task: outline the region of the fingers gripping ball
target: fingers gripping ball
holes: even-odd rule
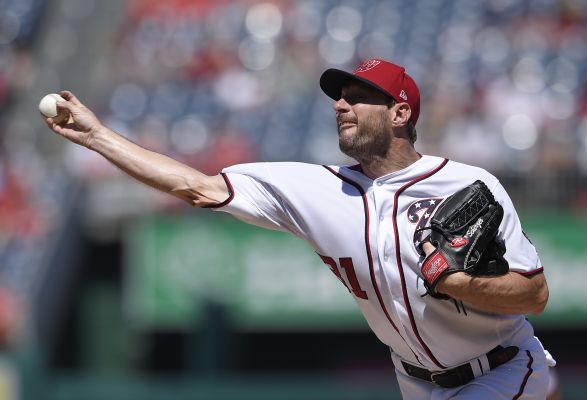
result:
[[[52,93],[47,95],[42,98],[39,104],[39,110],[44,117],[48,118],[52,118],[55,123],[60,124],[63,122],[68,121],[69,117],[69,111],[65,109],[59,109],[56,102],[65,101],[59,94]]]
[[[436,292],[435,288],[442,276],[452,273],[462,271],[474,276],[487,275],[500,275],[506,273],[508,269],[507,261],[503,257],[505,250],[503,243],[497,240],[498,229],[503,217],[503,208],[494,198],[492,193],[482,181],[477,181],[452,195],[441,204],[432,219],[430,224],[431,234],[427,240],[437,248],[425,258],[422,264],[421,270],[428,292],[435,297],[446,297]]]

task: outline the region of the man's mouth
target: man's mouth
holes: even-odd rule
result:
[[[341,129],[350,127],[356,125],[356,122],[351,120],[346,120],[342,121],[338,121],[338,128]]]

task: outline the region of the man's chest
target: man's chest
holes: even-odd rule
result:
[[[369,289],[374,290],[382,287],[399,294],[406,281],[416,281],[418,274],[418,262],[421,257],[418,247],[423,238],[429,234],[425,228],[443,198],[439,196],[422,195],[418,192],[398,194],[397,189],[391,186],[378,188],[364,188],[357,185],[351,188],[356,192],[349,196],[343,196],[332,203],[338,206],[323,215],[312,228],[314,235],[312,239],[319,255],[341,282],[357,297],[365,299],[369,294]]]

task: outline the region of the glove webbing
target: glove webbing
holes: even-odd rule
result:
[[[480,192],[473,199],[462,208],[460,209],[451,216],[452,220],[449,218],[444,224],[448,226],[450,232],[460,231],[469,225],[472,221],[478,217],[480,213],[484,210],[486,205],[493,202],[493,198],[489,199],[484,193]]]

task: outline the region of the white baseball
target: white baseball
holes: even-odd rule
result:
[[[48,94],[42,98],[39,104],[39,110],[44,117],[49,117],[53,118],[53,121],[58,124],[69,119],[69,114],[68,110],[62,109],[57,109],[57,101],[66,101],[60,95],[53,93],[52,94]]]

